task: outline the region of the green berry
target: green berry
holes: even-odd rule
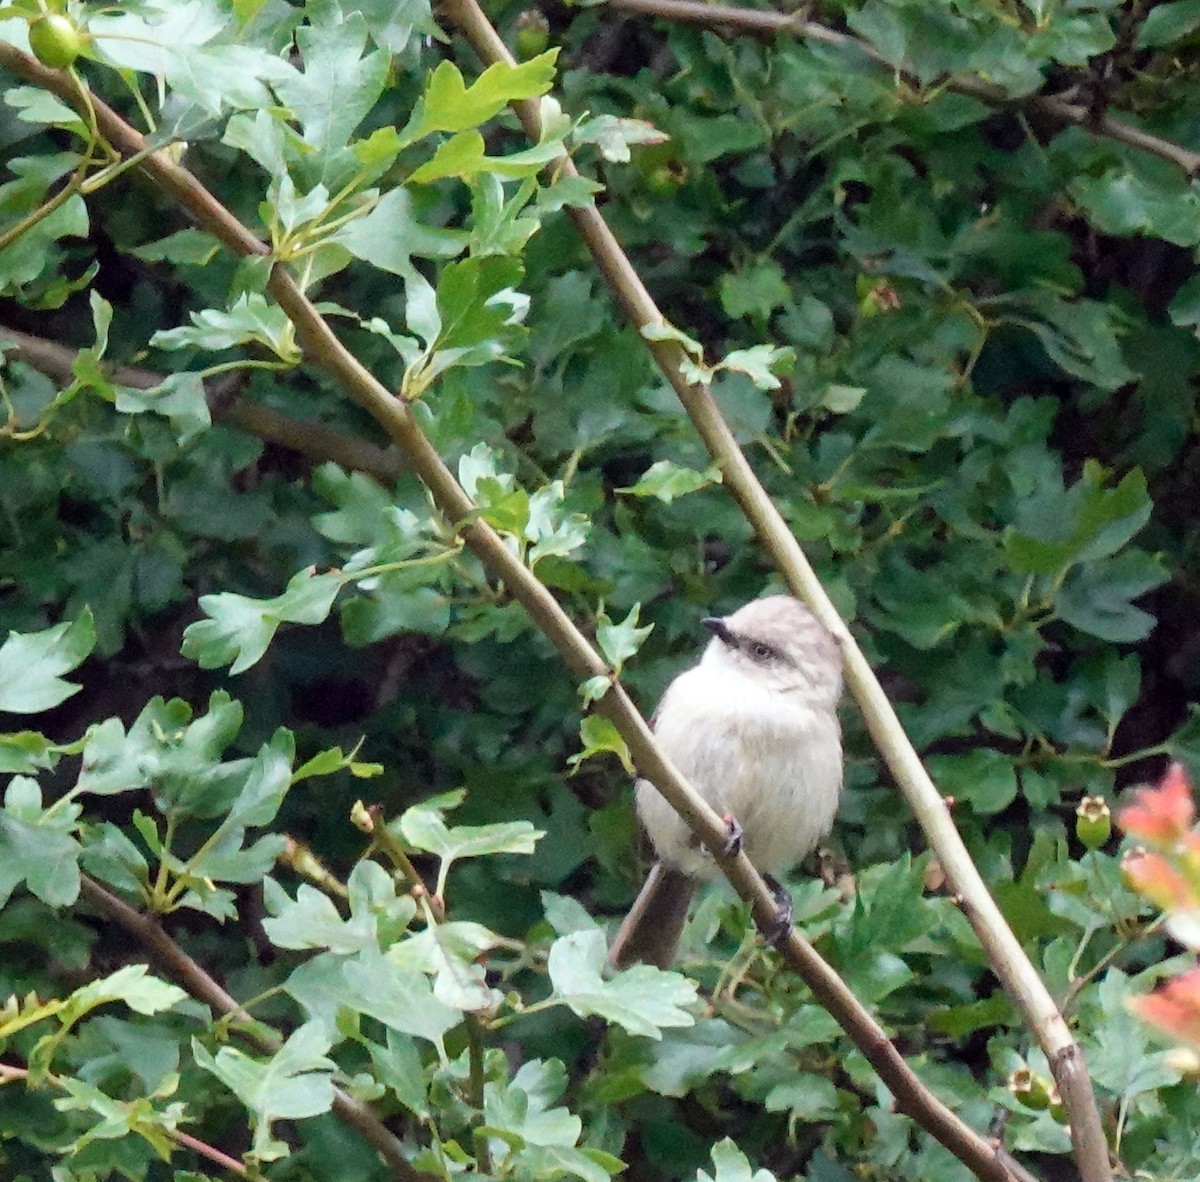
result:
[[[42,15],[32,22],[29,29],[29,41],[31,50],[38,61],[49,68],[62,69],[69,67],[76,61],[83,47],[83,38],[74,23],[64,15],[51,13]]]
[[[1101,796],[1084,796],[1076,811],[1076,835],[1087,850],[1097,850],[1108,841],[1111,834],[1111,815],[1108,805]]]
[[[516,41],[517,55],[523,62],[539,55],[545,51],[548,45],[550,28],[548,20],[539,10],[528,10],[521,13],[517,21]]]

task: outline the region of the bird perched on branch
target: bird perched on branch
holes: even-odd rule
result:
[[[770,879],[780,901],[779,934],[790,926],[790,899],[770,876],[784,873],[815,846],[832,825],[841,785],[843,764],[837,708],[842,686],[842,653],[833,637],[801,602],[789,596],[772,596],[750,602],[729,616],[702,621],[714,634],[699,662],[678,676],[667,689],[651,721],[656,740],[669,759],[730,827],[729,853],[743,848],[754,866]],[[638,961],[667,968],[674,959],[688,907],[698,882],[720,876],[718,865],[681,818],[650,782],[641,779],[636,786],[637,809],[658,858],[613,944],[608,960],[618,969]]]

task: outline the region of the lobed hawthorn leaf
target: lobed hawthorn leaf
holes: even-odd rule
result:
[[[41,733],[30,731],[0,733],[0,773],[31,773],[42,770],[47,770],[55,766],[64,750],[53,743]]]
[[[1132,601],[1166,582],[1170,575],[1161,560],[1139,551],[1127,551],[1110,558],[1090,563],[1071,572],[1055,600],[1055,610],[1061,618],[1081,631],[1111,643],[1133,643],[1147,636],[1156,622],[1153,616],[1134,605]]]
[[[489,1080],[484,1089],[483,1124],[479,1131],[490,1138],[490,1153],[505,1175],[537,1177],[575,1176],[587,1182],[607,1182],[611,1175],[623,1169],[625,1164],[611,1154],[589,1147],[576,1147],[583,1130],[582,1120],[564,1106],[552,1106],[565,1090],[566,1073],[560,1060],[534,1060],[523,1064],[509,1084]]]
[[[415,848],[434,854],[447,863],[460,859],[503,853],[516,854],[532,854],[539,839],[546,835],[527,821],[502,822],[478,826],[447,826],[439,810],[425,805],[412,806],[402,814],[397,823],[405,841]]]
[[[460,921],[435,924],[392,945],[386,954],[389,961],[400,968],[424,973],[432,979],[434,997],[449,1007],[466,1012],[476,1012],[495,1008],[504,995],[488,986],[481,957],[500,942],[499,937],[482,924]]]
[[[594,756],[608,752],[616,755],[626,772],[631,776],[636,774],[628,746],[612,722],[602,716],[593,714],[585,717],[580,724],[580,738],[584,748],[567,760],[573,772],[578,770],[584,761]]]
[[[1106,233],[1126,237],[1146,233],[1181,246],[1194,246],[1200,239],[1200,192],[1189,186],[1172,190],[1146,182],[1129,171],[1114,168],[1101,177],[1079,177],[1070,186],[1071,195],[1081,204],[1097,227]]]
[[[96,642],[92,613],[85,609],[74,621],[62,623],[36,633],[20,634],[12,631],[0,647],[0,711],[23,714],[32,714],[51,709],[78,692],[81,687],[64,680],[61,675],[77,668],[90,654]]]
[[[660,460],[651,465],[634,485],[615,489],[618,493],[641,497],[653,496],[667,505],[680,497],[722,481],[722,474],[715,464],[703,471],[680,466],[669,460]]]
[[[159,414],[170,423],[173,435],[181,446],[185,446],[210,427],[212,422],[202,374],[185,372],[167,375],[159,385],[147,390],[115,387],[115,407],[118,412],[133,415],[147,413]]]
[[[293,900],[273,878],[264,878],[264,902],[269,915],[263,921],[264,932],[276,947],[290,949],[318,948],[345,955],[390,944],[400,937],[416,913],[416,902],[409,893],[397,895],[393,878],[377,863],[364,859],[356,864],[347,881],[347,897],[351,916],[345,920],[327,894],[307,884],[300,884]]]
[[[658,1040],[664,1028],[694,1025],[694,1019],[689,1010],[697,1001],[697,985],[678,973],[663,971],[648,965],[638,965],[617,974],[609,980],[604,979],[606,944],[603,932],[596,930],[580,930],[559,938],[550,947],[548,969],[554,997],[565,1004],[580,1017],[599,1016],[622,1027],[630,1033]]]
[[[558,50],[552,49],[519,65],[496,63],[490,66],[468,87],[454,63],[444,61],[434,70],[412,117],[402,133],[402,139],[407,145],[433,132],[460,132],[476,127],[492,118],[512,101],[535,98],[547,92],[553,81]]]
[[[51,907],[60,908],[74,904],[81,886],[78,862],[81,850],[75,835],[80,810],[78,806],[50,809],[43,807],[40,789],[35,780],[16,775],[8,784],[0,817],[0,905],[6,903],[16,887],[24,882],[30,892]]]
[[[604,114],[582,120],[571,130],[571,140],[576,143],[594,143],[606,160],[616,163],[627,163],[631,160],[630,145],[663,143],[669,138],[666,134],[647,121]]]
[[[166,703],[160,696],[150,700],[127,732],[118,718],[110,718],[89,728],[82,743],[82,763],[76,789],[80,793],[110,795],[142,788],[154,782],[157,790],[156,805],[166,810],[178,807],[191,816],[205,818],[223,814],[237,791],[236,778],[248,761],[220,762],[220,757],[239,732],[243,719],[242,707],[223,691],[216,691],[209,697],[208,712],[193,721],[192,706],[178,698]]]
[[[712,1176],[702,1170],[697,1171],[697,1182],[776,1182],[776,1175],[763,1168],[753,1170],[747,1157],[729,1137],[711,1146],[711,1156],[714,1168]]]
[[[508,178],[522,178],[535,176],[545,165],[563,156],[562,145],[555,141],[547,141],[521,151],[498,157],[486,155],[483,136],[473,129],[459,133],[438,147],[429,161],[414,170],[409,179],[412,184],[427,184],[440,179],[455,177],[465,181],[480,173],[489,173]]]
[[[192,347],[217,351],[254,343],[261,344],[287,364],[298,364],[301,355],[294,339],[294,329],[285,312],[257,292],[245,292],[239,296],[229,310],[209,309],[190,313],[191,325],[155,332],[150,344],[163,349],[174,350]]]
[[[194,102],[214,116],[230,109],[266,108],[273,102],[269,86],[282,84],[296,72],[281,57],[249,44],[216,43],[225,30],[229,18],[213,0],[147,0],[135,7],[89,14],[88,25],[92,51],[97,59],[123,69],[152,75],[168,83],[174,92]]]
[[[360,12],[343,13],[337,5],[322,6],[324,17],[320,24],[302,25],[295,34],[304,65],[304,73],[293,73],[275,82],[275,90],[303,128],[304,142],[313,149],[313,157],[306,162],[306,171],[332,188],[344,183],[343,171],[350,171],[356,162],[347,148],[352,133],[372,109],[386,86],[390,55],[382,51],[367,52],[367,24]]]
[[[619,674],[625,662],[637,652],[653,629],[653,623],[638,628],[641,606],[635,603],[624,620],[615,624],[603,613],[596,629],[596,639],[602,653],[612,669]]]
[[[470,236],[464,231],[440,228],[422,223],[418,218],[411,195],[405,188],[399,187],[388,192],[363,216],[349,222],[330,237],[329,241],[343,246],[355,256],[382,270],[407,277],[412,271],[411,257],[448,258],[460,254],[466,246]]]
[[[1114,489],[1104,488],[1104,471],[1094,460],[1086,462],[1081,480],[1069,489],[1048,486],[1017,505],[1014,524],[1004,531],[1004,548],[1013,570],[1046,575],[1056,574],[1070,566],[1112,556],[1146,525],[1152,509],[1143,473],[1137,468],[1127,474]]]
[[[273,599],[259,600],[227,592],[201,596],[200,603],[208,618],[189,625],[185,630],[181,652],[197,661],[201,668],[214,668],[229,664],[231,674],[241,673],[255,665],[263,656],[280,624],[285,622],[312,625],[327,619],[337,593],[347,580],[341,573],[318,574],[310,568],[294,575],[283,593]]]
[[[197,1039],[192,1039],[192,1052],[197,1065],[220,1079],[242,1102],[252,1115],[254,1126],[251,1154],[260,1161],[276,1160],[290,1153],[288,1145],[271,1137],[271,1126],[275,1120],[315,1117],[330,1110],[334,1099],[333,1076],[337,1066],[328,1056],[332,1043],[319,1022],[309,1022],[294,1031],[276,1054],[265,1060],[257,1060],[232,1047],[222,1047],[214,1057]]]
[[[380,1021],[389,1029],[439,1044],[446,1033],[461,1022],[463,1014],[457,1007],[448,1006],[434,995],[432,984],[425,974],[402,968],[375,949],[365,949],[340,963],[340,972],[330,983],[335,989],[332,999],[336,1007],[347,1006]]]

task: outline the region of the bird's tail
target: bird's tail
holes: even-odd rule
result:
[[[696,883],[693,878],[658,861],[651,870],[644,885],[619,930],[609,953],[608,963],[619,970],[636,963],[645,963],[664,969],[669,968],[675,958],[682,930]]]

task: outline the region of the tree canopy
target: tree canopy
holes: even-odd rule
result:
[[[1200,2],[816,0],[792,12],[674,0],[563,4],[348,0],[13,0],[0,9],[0,423],[0,1000],[0,1177],[79,1182],[124,1178],[748,1180],[1192,1178],[1200,1168],[1199,947],[1200,849],[1188,775],[1200,773],[1196,476],[1200,210]],[[847,671],[845,791],[832,840],[790,879],[797,930],[776,952],[754,936],[771,896],[744,856],[720,859],[732,885],[703,891],[674,970],[605,971],[606,944],[645,867],[630,793],[634,771],[651,779],[717,850],[720,822],[663,761],[643,718],[705,640],[699,620],[781,589],[801,595],[843,642]],[[1161,776],[1168,777],[1112,821],[1123,789]]]

